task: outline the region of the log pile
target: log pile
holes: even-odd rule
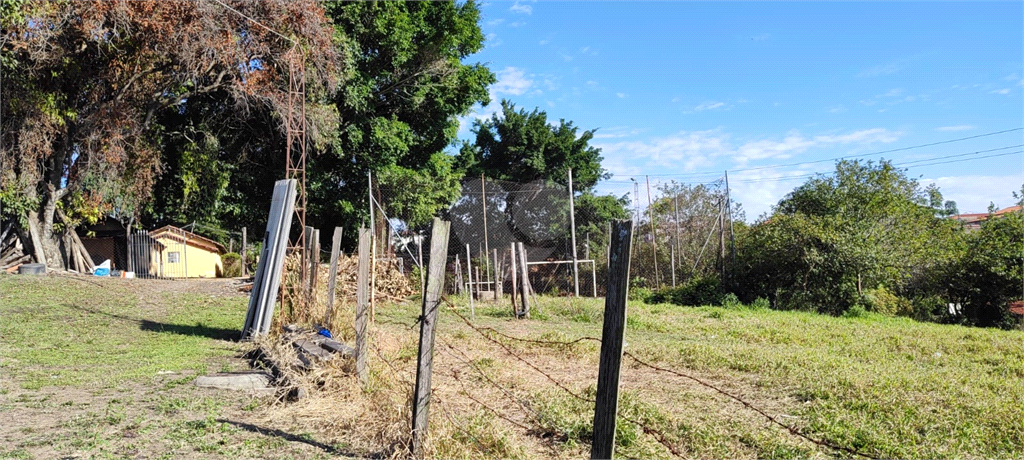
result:
[[[0,227],[0,269],[10,273],[15,271],[20,265],[31,261],[31,255],[25,253],[20,241],[15,231],[13,222],[4,222]]]

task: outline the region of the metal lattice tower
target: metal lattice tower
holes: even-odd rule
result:
[[[303,291],[311,276],[307,267],[308,261],[305,249],[307,245],[305,228],[307,200],[306,187],[306,169],[307,153],[306,130],[305,66],[301,50],[297,44],[291,50],[289,62],[289,86],[287,98],[286,135],[286,179],[296,179],[296,201],[294,210],[299,229],[296,240],[289,247],[289,253],[301,254],[299,286],[291,286]],[[297,296],[305,302],[306,296]]]

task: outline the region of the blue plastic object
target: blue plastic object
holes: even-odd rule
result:
[[[331,333],[328,329],[322,327],[318,329],[318,334],[327,338],[333,338],[332,334]]]
[[[110,274],[110,269],[100,267],[102,268],[96,268],[94,272],[95,277],[96,276],[109,276]]]

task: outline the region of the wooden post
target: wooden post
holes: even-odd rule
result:
[[[246,227],[242,227],[242,231],[241,254],[240,258],[241,264],[241,274],[243,277],[247,276],[247,254],[246,256],[247,248],[247,231]]]
[[[511,300],[514,316],[518,316],[518,311],[516,299],[516,293],[518,289],[517,278],[516,245],[515,243],[511,243],[510,248],[510,261],[511,285]]]
[[[485,177],[483,173],[481,173],[481,196],[483,216],[484,242],[483,257],[485,269],[485,274],[488,274],[488,280],[490,280],[489,272],[490,270],[488,259],[488,255],[490,254],[489,245],[489,238],[487,223],[486,191],[485,186]],[[479,276],[476,282],[480,282]]]
[[[520,268],[521,282],[521,291],[520,295],[521,303],[521,311],[517,313],[517,317],[529,317],[529,305],[530,285],[528,275],[527,255],[524,244],[521,242],[517,242]]]
[[[425,287],[425,271],[423,253],[422,249],[423,235],[416,235],[419,236],[417,245],[418,249],[418,263],[420,276],[421,288],[420,292],[422,297]]]
[[[370,317],[371,322],[375,320],[375,285],[376,265],[375,261],[376,255],[376,244],[377,236],[375,232],[375,216],[372,180],[372,171],[368,171],[368,195],[370,211],[370,225],[369,229],[371,234],[370,261],[370,290],[369,295]]]
[[[337,268],[340,254],[340,247],[342,235],[342,227],[336,227],[332,239],[332,248],[330,262],[328,288],[327,304],[324,322],[324,327],[330,327],[334,303],[336,295]]]
[[[568,175],[569,203],[569,213],[571,228],[572,259],[573,265],[574,293],[576,297],[579,297],[579,287],[578,264],[576,241],[576,235],[574,211],[574,196],[572,176],[572,169],[568,168]]]
[[[358,239],[358,253],[356,305],[355,327],[356,339],[355,353],[356,363],[356,371],[360,384],[365,388],[368,382],[368,374],[366,364],[367,348],[366,337],[368,321],[368,304],[370,252],[370,242],[372,237],[368,228],[360,228]]]
[[[460,256],[456,255],[455,269],[456,271],[456,279],[455,277],[457,293],[461,295],[464,291],[464,286],[461,267]]]
[[[468,292],[469,296],[469,302],[471,310],[471,318],[475,318],[475,312],[473,283],[472,268],[470,244],[466,244],[467,262],[467,267],[466,271]],[[477,279],[477,283],[479,283],[479,279]],[[479,287],[477,287],[477,291],[479,291]]]
[[[619,384],[619,378],[626,321],[630,252],[633,224],[630,220],[614,221],[611,237],[612,244],[607,282],[607,288],[596,398],[592,450],[590,459],[612,459],[614,452],[616,418]]]
[[[504,274],[501,268],[498,257],[498,250],[493,248],[494,274],[494,280],[495,284],[493,289],[496,301],[500,301],[503,296],[503,276]]]
[[[434,338],[443,288],[445,264],[448,246],[450,223],[435,217],[433,224],[430,253],[430,262],[426,292],[423,298],[420,328],[419,350],[417,364],[417,374],[412,411],[412,453],[415,458],[423,458],[423,443],[428,429],[428,415],[431,396],[431,379]]]

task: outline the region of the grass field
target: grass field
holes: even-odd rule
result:
[[[91,280],[0,276],[0,417],[13,422],[0,425],[0,458],[103,457],[298,458],[352,456],[403,456],[408,427],[408,404],[416,362],[418,303],[379,305],[372,333],[371,386],[361,390],[344,367],[313,377],[310,397],[296,403],[281,403],[234,393],[202,391],[189,385],[195,374],[244,369],[244,345],[232,341],[244,318],[245,298],[218,286],[143,280]],[[884,458],[1020,458],[1024,453],[1024,350],[1021,332],[922,323],[873,315],[845,318],[735,307],[684,307],[630,303],[625,351],[670,372],[659,371],[624,358],[616,453],[622,457],[659,458],[679,456],[707,458],[849,458],[851,454],[814,444],[794,435],[741,404],[682,375],[695,377],[738,397],[812,438]],[[470,316],[463,298],[442,310],[436,347],[429,455],[440,458],[570,458],[588,456],[599,343],[589,340],[563,344],[581,337],[600,337],[603,303],[600,299],[541,298],[529,321],[512,319],[508,305],[478,305],[470,328],[452,310]],[[351,340],[351,327],[334,333]]]

